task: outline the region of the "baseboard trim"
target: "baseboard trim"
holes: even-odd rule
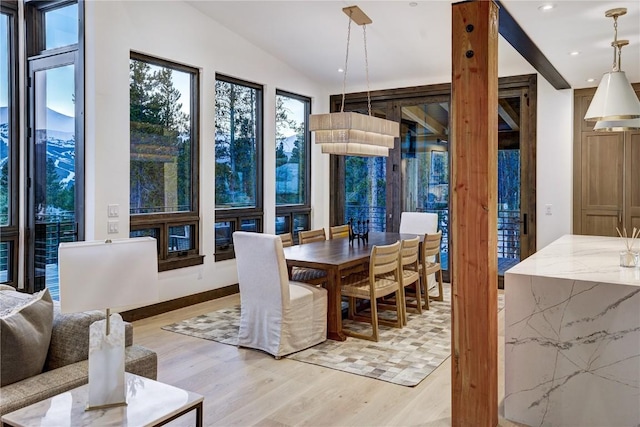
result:
[[[125,321],[131,322],[154,316],[185,307],[239,293],[239,284],[232,285],[191,295],[143,307],[126,311],[120,313],[122,317]]]

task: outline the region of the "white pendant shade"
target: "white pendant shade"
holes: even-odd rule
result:
[[[606,131],[617,132],[622,131],[635,130],[640,129],[640,118],[635,119],[624,120],[614,121],[615,120],[607,121],[599,121],[595,124],[593,129],[596,131]]]
[[[347,143],[328,143],[322,144],[322,153],[327,154],[368,157],[387,157],[388,155],[389,149],[385,147],[351,142]]]
[[[626,76],[623,71],[613,71],[605,73],[597,89],[585,116],[585,120],[590,121],[616,121],[640,118],[640,102]]]
[[[364,156],[388,156],[388,149],[394,147],[395,138],[399,136],[399,123],[375,117],[352,112],[341,112],[326,114],[317,114],[309,116],[309,129],[315,133],[315,143],[322,144],[322,152],[330,154]]]

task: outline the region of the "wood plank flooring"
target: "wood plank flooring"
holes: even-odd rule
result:
[[[406,387],[287,359],[276,360],[271,356],[259,351],[244,349],[161,330],[161,326],[239,303],[239,295],[233,295],[134,322],[134,341],[158,352],[158,380],[188,390],[204,395],[204,422],[207,426],[451,426],[451,365],[449,359],[416,387]],[[498,316],[499,334],[499,399],[501,403],[504,395],[504,310]],[[190,414],[171,425],[188,425],[192,418]],[[515,426],[519,425],[500,418],[499,426]],[[504,413],[500,404],[499,414]]]

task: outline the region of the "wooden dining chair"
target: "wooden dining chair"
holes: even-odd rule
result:
[[[329,231],[329,237],[330,239],[341,238],[348,238],[350,233],[350,227],[349,223],[344,225],[332,226]]]
[[[282,246],[284,247],[288,247],[293,246],[294,242],[293,241],[292,235],[289,231],[289,233],[285,233],[277,235],[281,238],[282,242]]]
[[[421,282],[422,280],[421,286],[424,291],[424,308],[428,310],[429,308],[429,300],[430,298],[427,277],[432,274],[436,273],[438,285],[439,294],[432,299],[438,301],[443,301],[443,280],[441,263],[440,258],[440,249],[442,232],[441,230],[433,234],[425,234],[422,246],[422,253],[420,258]]]
[[[400,261],[402,276],[402,285],[406,291],[403,292],[404,300],[404,304],[402,304],[403,312],[403,319],[405,326],[407,322],[407,312],[410,307],[414,313],[422,314],[421,290],[420,259],[419,248],[420,250],[420,237],[402,240],[401,247]],[[413,296],[415,303],[408,303],[406,289],[412,286],[414,291]]]
[[[400,240],[393,245],[373,246],[370,257],[369,270],[369,275],[351,275],[344,278],[342,283],[341,294],[349,298],[349,318],[358,321],[365,321],[372,325],[372,335],[363,334],[343,328],[345,335],[357,338],[378,341],[379,333],[378,323],[401,328],[403,324],[402,318],[403,312],[400,304],[396,304],[396,321],[392,322],[378,318],[377,305],[377,299],[394,293],[396,301],[404,301],[403,293],[404,289],[401,284],[400,251]],[[353,299],[370,300],[370,317],[363,316],[355,312],[355,304],[351,303]]]
[[[311,268],[297,267],[292,267],[290,270],[290,280],[315,285],[322,285],[326,283],[328,279],[326,271]],[[285,233],[278,235],[281,238],[283,247],[288,247],[293,246],[294,242],[291,233]]]
[[[300,244],[311,243],[311,242],[322,241],[326,240],[326,236],[325,229],[324,228],[320,229],[304,231],[299,231],[298,235]]]
[[[399,262],[400,262],[401,280],[404,290],[403,294],[404,300],[399,303],[402,310],[402,315],[403,325],[407,325],[407,312],[409,308],[414,312],[421,314],[422,312],[421,292],[420,281],[421,277],[420,268],[420,256],[419,252],[420,246],[420,237],[416,236],[415,238],[402,240],[401,244]],[[392,297],[382,299],[378,307],[383,309],[395,308],[397,301]],[[410,295],[416,302],[411,304],[407,299]],[[407,294],[408,287],[413,287],[413,293]]]

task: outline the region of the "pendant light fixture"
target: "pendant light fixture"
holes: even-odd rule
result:
[[[366,25],[373,22],[358,6],[350,6],[342,9],[349,17],[347,37],[347,46],[344,70],[341,110],[339,113],[315,114],[309,116],[309,129],[315,134],[315,143],[321,144],[322,152],[328,154],[371,157],[378,156],[388,157],[389,149],[394,147],[395,138],[399,138],[399,123],[375,117],[371,113],[371,102],[369,88],[368,61],[366,38]],[[361,114],[354,112],[344,112],[345,95],[351,28],[352,21],[362,26],[363,30],[368,107],[368,115]]]
[[[614,40],[611,44],[614,50],[613,65],[612,71],[604,74],[588,109],[584,119],[588,121],[597,121],[594,130],[617,130],[636,129],[640,124],[640,102],[621,67],[621,51],[623,47],[629,44],[629,40],[617,40],[617,19],[627,13],[627,8],[617,8],[605,11],[605,16],[614,18]]]

